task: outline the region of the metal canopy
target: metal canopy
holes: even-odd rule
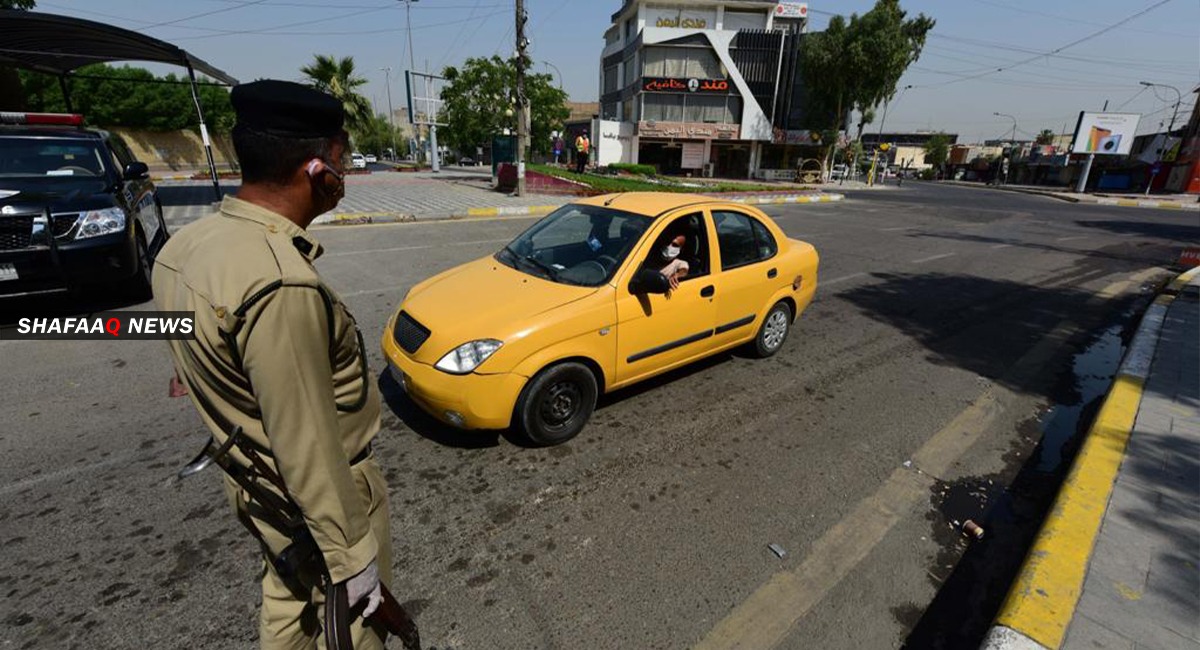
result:
[[[58,76],[70,111],[70,97],[65,79],[73,71],[89,64],[119,61],[148,61],[178,65],[186,68],[214,190],[218,201],[222,196],[215,164],[200,102],[196,89],[195,70],[229,86],[238,85],[238,80],[173,44],[142,34],[107,24],[66,16],[19,10],[0,10],[0,63]]]
[[[238,80],[177,46],[149,36],[107,24],[71,17],[22,10],[0,10],[0,63],[61,76],[88,64],[118,61],[150,61],[178,65],[195,70],[225,84],[236,85]]]

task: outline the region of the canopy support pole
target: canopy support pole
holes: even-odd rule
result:
[[[206,154],[216,199],[218,202],[223,198],[219,184],[218,175],[216,168],[209,138],[196,88],[196,80],[193,68],[189,61],[186,66],[190,81],[191,82],[189,86],[199,120],[199,125],[202,139]]]
[[[66,111],[69,113],[74,113],[68,82],[67,84],[66,74],[59,74],[58,79],[60,84],[60,88],[63,95],[66,107]]]

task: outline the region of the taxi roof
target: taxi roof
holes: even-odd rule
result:
[[[652,217],[657,217],[676,208],[692,205],[723,202],[719,199],[697,194],[661,192],[624,192],[590,197],[574,202],[583,205],[603,206]]]

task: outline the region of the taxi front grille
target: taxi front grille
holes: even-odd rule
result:
[[[401,310],[396,320],[393,331],[393,335],[396,342],[402,349],[411,354],[415,353],[426,341],[432,332]]]
[[[20,216],[0,216],[0,250],[12,250],[28,248],[31,243],[34,215],[22,215]]]

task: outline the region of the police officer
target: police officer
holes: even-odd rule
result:
[[[368,372],[362,338],[350,313],[312,266],[323,247],[305,228],[319,215],[335,207],[344,193],[343,175],[348,144],[341,104],[330,96],[293,82],[266,80],[235,86],[230,97],[238,119],[231,136],[244,179],[236,198],[226,197],[216,212],[179,230],[159,253],[153,273],[154,296],[160,309],[195,312],[196,339],[170,341],[175,366],[202,418],[219,443],[236,427],[283,479],[289,496],[298,506],[326,564],[329,582],[346,584],[351,607],[362,600],[364,611],[350,626],[355,649],[383,648],[383,631],[365,620],[380,602],[380,583],[390,584],[391,550],[386,483],[370,449],[380,425],[380,399]],[[284,579],[267,560],[263,571],[260,640],[262,648],[316,648],[322,641],[320,614],[324,596],[319,581],[302,577]],[[239,519],[256,537],[269,560],[291,543],[259,505],[227,478],[226,491]]]

